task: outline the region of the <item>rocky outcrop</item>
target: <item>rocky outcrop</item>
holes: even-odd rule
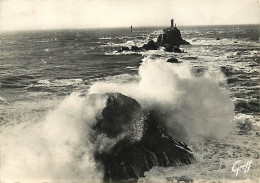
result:
[[[164,46],[166,51],[172,52],[173,50],[174,52],[174,48],[178,48],[181,45],[189,45],[191,44],[183,39],[182,39],[180,31],[177,27],[172,27],[174,28],[168,28],[163,30],[163,34],[160,34],[158,38],[157,39],[157,44],[160,46]]]
[[[173,28],[168,28],[163,30],[163,34],[160,34],[158,37],[156,42],[152,40],[151,40],[146,44],[145,44],[141,47],[136,46],[132,46],[130,50],[128,47],[122,47],[118,52],[128,51],[132,50],[131,51],[137,52],[145,50],[157,50],[159,47],[160,46],[164,47],[164,50],[168,52],[183,53],[183,52],[180,48],[179,50],[180,45],[189,45],[191,44],[183,39],[182,39],[180,31],[177,27],[171,27]]]
[[[180,63],[182,62],[178,61],[178,59],[171,57],[173,58],[168,59],[167,62],[172,63]]]
[[[155,119],[152,111],[147,111],[143,110],[136,100],[118,93],[114,93],[110,94],[105,94],[108,96],[106,106],[102,111],[102,115],[98,120],[96,124],[93,128],[95,132],[99,135],[107,137],[112,144],[110,148],[105,150],[96,150],[95,155],[95,160],[101,163],[101,164],[104,169],[104,181],[119,181],[136,178],[144,176],[144,172],[149,170],[154,166],[177,166],[191,163],[194,159],[193,155],[188,147],[183,143],[178,142],[171,137],[167,132]]]
[[[142,48],[146,50],[156,50],[160,47],[152,40],[151,40],[146,44],[144,44]]]
[[[173,50],[173,52],[178,53],[183,53],[183,52],[180,48],[176,47],[174,47]]]
[[[131,51],[137,52],[141,50],[138,46],[132,46],[131,49]]]
[[[121,47],[120,51],[119,49],[118,52],[129,51],[131,50],[127,47]]]

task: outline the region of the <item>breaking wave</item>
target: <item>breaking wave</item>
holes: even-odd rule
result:
[[[150,59],[149,57],[144,59],[144,63],[140,66],[138,76],[129,75],[125,74],[107,78],[104,82],[98,82],[91,86],[88,94],[73,93],[67,97],[53,110],[48,112],[42,121],[31,119],[27,121],[22,121],[18,124],[6,126],[0,131],[1,139],[0,149],[1,159],[0,165],[1,173],[0,180],[36,180],[42,179],[49,181],[63,179],[63,180],[82,179],[92,182],[97,182],[102,180],[103,176],[103,172],[94,160],[94,151],[96,146],[90,138],[92,135],[92,129],[106,104],[106,95],[99,95],[94,93],[101,94],[111,92],[118,92],[133,98],[137,100],[143,108],[155,111],[157,121],[166,127],[173,137],[186,142],[191,142],[215,138],[219,139],[223,138],[233,129],[234,125],[232,121],[234,117],[234,105],[226,91],[219,87],[218,83],[208,75],[197,77],[192,74],[188,66],[184,64],[172,64],[159,59]],[[105,138],[99,137],[102,143],[106,143]],[[99,144],[100,148],[104,146]]]
[[[1,172],[0,180],[9,181],[24,180],[28,181],[43,180],[45,181],[62,180],[70,181],[74,179],[78,179],[87,180],[91,182],[97,182],[101,181],[103,177],[102,170],[98,169],[93,156],[93,145],[89,140],[91,126],[105,105],[106,97],[99,95],[93,95],[82,97],[77,93],[72,93],[69,97],[65,98],[55,110],[49,112],[42,121],[35,121],[32,119],[13,126],[5,126],[0,134],[1,138],[0,149],[1,158],[0,165]]]
[[[144,59],[143,63],[139,69],[139,79],[137,79],[128,83],[121,83],[120,80],[111,82],[99,82],[93,85],[90,89],[90,93],[97,93],[118,92],[136,99],[144,108],[148,108],[157,111],[158,119],[171,133],[177,139],[188,142],[199,141],[203,139],[223,139],[234,127],[233,119],[234,117],[234,105],[226,90],[219,87],[218,83],[208,74],[200,77],[195,77],[190,71],[188,65],[183,64],[181,65],[168,63],[159,59],[153,60],[148,57]]]

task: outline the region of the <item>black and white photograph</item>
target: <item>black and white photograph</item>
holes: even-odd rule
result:
[[[260,183],[260,0],[0,0],[0,183]]]

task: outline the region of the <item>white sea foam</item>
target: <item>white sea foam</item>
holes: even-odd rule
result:
[[[111,40],[113,38],[109,37],[102,37],[98,39],[105,40]]]
[[[201,139],[209,139],[216,138],[220,139],[226,136],[233,129],[234,125],[232,121],[234,116],[234,105],[225,90],[220,88],[215,80],[208,75],[203,77],[198,78],[192,75],[188,66],[184,64],[180,65],[167,63],[163,60],[146,58],[143,64],[140,68],[139,73],[140,80],[135,80],[128,83],[99,82],[93,85],[90,89],[90,93],[119,92],[136,99],[143,107],[155,109],[160,112],[159,118],[167,127],[174,137],[181,140],[190,141],[197,141]]]
[[[0,104],[1,102],[4,103],[6,102],[6,99],[0,96]]]
[[[81,79],[60,79],[54,80],[47,79],[43,80],[40,80],[36,82],[39,83],[34,86],[46,86],[50,87],[63,86],[67,86],[74,85],[72,86],[78,85],[84,81]]]
[[[51,182],[56,182],[62,178],[68,181],[73,179],[82,180],[86,182],[99,182],[102,178],[102,170],[98,170],[95,162],[93,158],[93,144],[90,142],[89,137],[91,126],[95,122],[96,116],[98,116],[105,105],[106,96],[94,95],[84,97],[80,97],[78,93],[73,93],[68,97],[54,110],[49,112],[42,121],[35,121],[31,119],[12,126],[2,127],[0,149],[1,158],[0,165],[0,181],[17,181],[26,180],[26,182],[32,181],[47,180]]]

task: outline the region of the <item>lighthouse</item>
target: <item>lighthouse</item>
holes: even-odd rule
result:
[[[171,28],[174,28],[174,19],[171,19]]]

